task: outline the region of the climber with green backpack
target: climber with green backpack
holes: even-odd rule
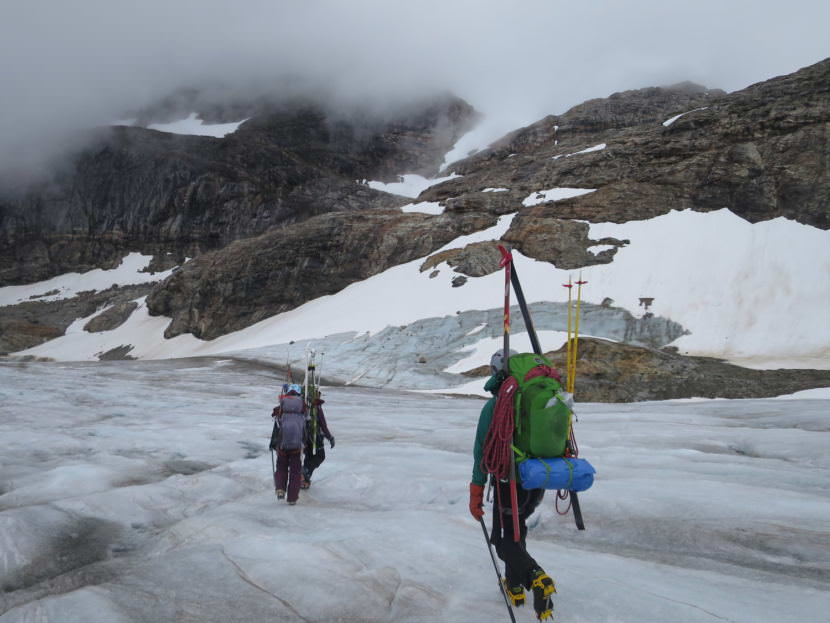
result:
[[[482,527],[511,621],[515,621],[512,608],[525,603],[525,589],[533,591],[534,609],[539,620],[551,619],[553,612],[552,594],[556,591],[554,582],[526,550],[527,519],[541,502],[546,489],[557,489],[557,500],[569,500],[578,530],[584,529],[577,493],[591,487],[595,470],[586,460],[579,459],[572,428],[573,398],[563,387],[561,378],[551,362],[543,355],[509,250],[499,245],[502,256],[501,267],[505,268],[503,348],[493,355],[490,362],[491,376],[484,388],[494,395],[482,409],[476,433],[469,510]],[[533,353],[518,354],[510,350],[510,285],[515,291]],[[489,535],[483,520],[484,487],[488,475],[495,492],[492,529]],[[491,545],[505,564],[505,574],[502,578]]]
[[[555,590],[554,582],[526,550],[527,520],[544,498],[544,488],[528,489],[516,486],[516,516],[512,513],[510,485],[506,478],[491,477],[491,483],[494,487],[495,493],[490,541],[494,546],[499,557],[505,564],[504,591],[513,606],[522,606],[525,602],[525,589],[532,591],[537,619],[544,620],[551,616],[553,607],[551,597]],[[510,377],[505,371],[503,351],[499,349],[490,360],[491,375],[484,388],[494,395],[482,409],[479,419],[474,446],[474,460],[472,478],[470,486],[470,512],[475,519],[483,521],[483,509],[484,487],[487,482],[487,473],[494,467],[487,461],[497,461],[498,457],[485,455],[488,439],[496,438],[500,432],[494,424],[493,419],[501,387]],[[527,355],[516,355],[511,351],[510,361]],[[519,534],[519,540],[514,540],[514,532]]]

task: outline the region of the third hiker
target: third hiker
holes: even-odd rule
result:
[[[311,405],[309,439],[305,449],[305,456],[302,469],[303,481],[301,485],[303,489],[309,488],[311,483],[311,477],[315,469],[320,466],[325,459],[324,438],[328,440],[331,450],[335,445],[335,440],[328,428],[322,406],[326,402],[320,398],[321,394],[318,389]]]

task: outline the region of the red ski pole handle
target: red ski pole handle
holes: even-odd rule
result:
[[[503,268],[512,261],[512,253],[507,248],[502,245],[498,245],[497,247],[500,252],[502,257],[499,264],[499,268]]]

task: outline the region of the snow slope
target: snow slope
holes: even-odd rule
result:
[[[654,297],[653,313],[675,319],[692,332],[674,342],[682,352],[723,357],[730,360],[744,362],[760,356],[768,360],[805,357],[830,368],[830,323],[826,322],[827,303],[830,299],[830,232],[779,217],[768,221],[752,224],[724,209],[710,213],[676,212],[653,219],[622,224],[591,225],[590,236],[595,239],[607,236],[630,240],[630,244],[618,252],[610,269],[598,268],[583,271],[589,281],[591,300],[600,291],[628,309],[637,309],[639,297]]]
[[[479,400],[357,389],[325,388],[327,417],[337,443],[294,508],[275,501],[269,456],[270,412],[280,380],[268,369],[216,360],[76,364],[0,364],[0,553],[0,574],[6,589],[0,601],[0,623],[231,621],[458,622],[507,620],[481,530],[467,512],[467,490]],[[580,405],[576,434],[582,452],[598,469],[597,483],[580,497],[587,530],[578,533],[570,516],[557,516],[550,495],[530,521],[529,550],[557,581],[556,621],[572,623],[664,622],[801,623],[825,620],[830,607],[828,448],[828,400],[790,400],[666,402],[619,405]],[[517,620],[534,620],[528,609],[517,612]]]
[[[826,303],[830,298],[830,233],[782,218],[751,224],[726,210],[707,213],[674,211],[652,219],[621,224],[590,224],[590,236],[594,239],[610,236],[631,241],[617,252],[613,263],[588,267],[580,272],[588,282],[583,291],[584,300],[598,304],[606,297],[634,313],[643,313],[639,298],[654,297],[650,312],[680,322],[690,333],[675,342],[683,353],[721,357],[749,365],[830,368],[830,325],[826,321]],[[469,279],[463,287],[450,287],[455,273],[442,263],[436,278],[420,272],[421,259],[392,268],[330,296],[323,297],[234,333],[206,343],[185,335],[170,341],[163,338],[164,318],[152,318],[140,307],[129,321],[114,331],[93,336],[79,332],[46,343],[24,353],[61,359],[92,359],[104,348],[134,343],[136,357],[155,358],[224,353],[314,339],[345,332],[376,334],[388,326],[407,325],[423,318],[453,316],[460,310],[497,308],[501,304],[502,274]],[[559,285],[578,275],[525,257],[517,252],[513,255],[528,301],[567,301],[566,290]],[[505,216],[493,228],[455,240],[443,248],[453,248],[481,240],[498,239],[509,227],[511,216]]]

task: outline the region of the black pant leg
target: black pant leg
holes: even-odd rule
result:
[[[320,466],[325,459],[325,452],[322,440],[318,444],[316,454],[310,444],[306,446],[303,467],[303,473],[306,480],[310,480],[311,476],[316,468]]]
[[[493,507],[493,525],[491,541],[495,546],[497,554],[505,564],[505,576],[510,587],[522,585],[529,589],[531,570],[538,567],[538,562],[527,552],[526,545],[527,530],[526,519],[535,510],[544,492],[528,491],[518,487],[517,492],[519,511],[518,515],[519,523],[520,542],[514,542],[514,525],[510,502],[509,483],[499,483],[500,490],[497,494]],[[499,512],[499,497],[501,501],[501,512]]]

